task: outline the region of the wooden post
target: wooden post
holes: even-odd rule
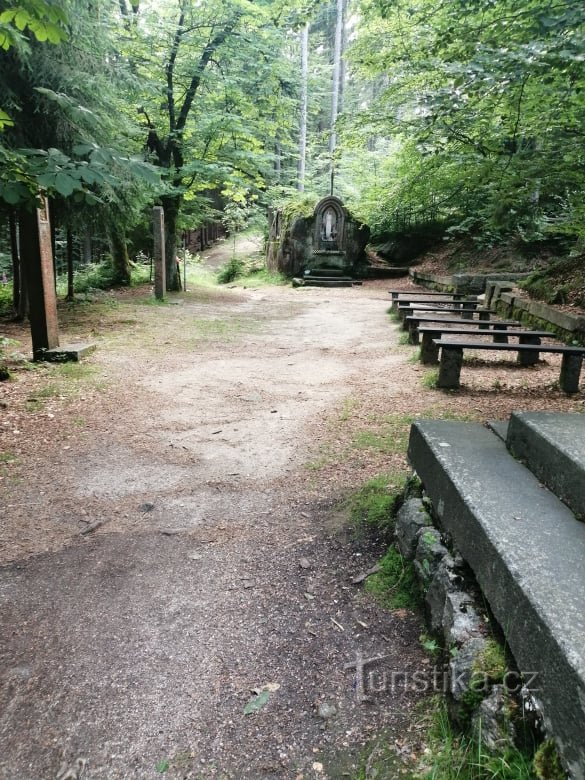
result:
[[[23,266],[30,303],[30,321],[34,360],[42,359],[45,351],[59,346],[59,339],[51,233],[47,199],[43,196],[40,208],[29,211],[23,208],[19,215],[19,223],[21,262]]]
[[[165,244],[164,225],[164,209],[160,206],[155,206],[153,210],[154,236],[154,286],[155,296],[157,300],[163,300],[166,288]]]

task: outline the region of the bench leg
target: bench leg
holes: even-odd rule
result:
[[[482,310],[478,310],[479,314],[479,320],[482,321],[490,321],[490,312],[488,311]]]
[[[531,352],[520,352],[518,354],[517,361],[520,366],[531,366],[537,364],[541,354],[537,351]],[[533,336],[520,336],[519,341],[520,344],[525,344],[540,345],[541,341],[539,337]]]
[[[409,336],[408,340],[410,344],[415,345],[419,344],[419,338],[418,327],[419,323],[418,320],[411,320],[408,324],[408,332]]]
[[[563,354],[559,381],[560,387],[565,393],[577,393],[579,390],[579,382],[582,363],[582,355],[566,353],[568,354]]]
[[[432,340],[438,338],[440,334],[437,332],[424,332],[422,338],[420,358],[421,363],[429,365],[435,365],[439,363],[439,348]]]
[[[493,334],[493,339],[494,343],[508,343],[509,340],[507,334],[504,332],[497,332],[500,331],[506,331],[508,327],[502,327],[497,330],[494,327]]]
[[[458,388],[460,384],[460,375],[463,358],[463,349],[458,347],[448,347],[442,346],[441,351],[440,366],[437,386],[441,388],[450,389]]]

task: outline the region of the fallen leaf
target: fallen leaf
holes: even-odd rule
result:
[[[270,696],[270,690],[263,690],[262,692],[248,701],[244,709],[244,715],[249,715],[261,709],[266,705],[269,700]]]

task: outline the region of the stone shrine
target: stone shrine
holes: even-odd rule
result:
[[[369,229],[357,221],[344,206],[341,200],[334,196],[327,196],[318,202],[310,216],[299,213],[286,214],[282,209],[275,213],[270,229],[267,251],[267,268],[292,276],[327,275],[333,277],[347,276],[352,277],[361,276],[366,265],[365,248],[369,238]]]

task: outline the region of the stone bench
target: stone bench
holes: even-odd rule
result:
[[[542,330],[514,329],[504,329],[500,330],[494,329],[480,332],[478,328],[460,327],[447,327],[437,323],[437,325],[418,327],[418,334],[422,337],[420,359],[423,364],[437,364],[439,360],[439,348],[435,342],[443,335],[486,335],[492,337],[492,344],[508,343],[508,337],[517,337],[520,344],[529,344],[540,345],[542,338],[554,338],[555,334]],[[532,356],[533,363],[538,362],[538,352]],[[529,364],[527,355],[524,364]]]
[[[424,312],[422,315],[413,314],[406,317],[404,323],[409,333],[409,343],[414,344],[419,344],[419,336],[418,331],[420,324],[432,323],[449,324],[461,324],[461,317],[435,317],[431,315],[426,316]],[[521,323],[516,320],[493,320],[468,320],[464,323],[466,328],[476,327],[479,330],[505,330],[509,327],[520,327]]]
[[[403,329],[407,331],[408,327],[405,323],[405,318],[411,314],[417,312],[438,313],[442,312],[448,315],[459,315],[461,319],[472,320],[477,311],[480,320],[489,320],[491,315],[498,314],[494,310],[482,308],[478,308],[478,303],[459,307],[455,305],[443,307],[439,306],[420,304],[411,304],[403,305],[399,303],[398,310],[399,316],[403,323]]]
[[[575,393],[579,391],[579,379],[585,348],[561,345],[501,344],[473,341],[452,341],[444,339],[435,339],[435,345],[441,349],[439,376],[437,386],[446,389],[454,389],[460,387],[460,377],[464,350],[491,350],[516,352],[518,356],[518,364],[523,365],[534,365],[534,355],[538,355],[542,352],[562,355],[562,361],[559,382],[560,388],[567,393]]]
[[[421,291],[389,290],[388,292],[392,297],[392,301],[396,300],[401,295],[420,295],[431,296],[440,298],[445,297],[451,297],[459,299],[465,296],[461,293],[450,292],[426,291],[427,290]]]
[[[398,311],[408,307],[413,307],[426,306],[434,308],[441,309],[448,307],[459,311],[464,307],[475,309],[481,305],[479,301],[468,299],[463,299],[447,298],[437,301],[426,298],[415,296],[411,297],[397,299],[392,302],[391,308]]]
[[[543,487],[540,474],[534,475],[509,454],[503,441],[481,424],[442,420],[420,420],[412,426],[408,450],[410,462],[416,471],[433,506],[441,528],[473,571],[519,669],[525,674],[524,683],[534,694],[543,710],[547,727],[561,749],[573,780],[585,780],[585,579],[583,572],[585,557],[585,525],[554,495]],[[573,426],[570,418],[563,429],[577,437],[583,432],[584,425]],[[557,461],[554,452],[548,457],[547,470],[563,468],[566,463]],[[567,435],[563,437],[573,449],[573,438]],[[578,420],[584,415],[570,415]]]

